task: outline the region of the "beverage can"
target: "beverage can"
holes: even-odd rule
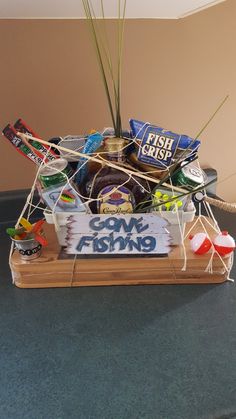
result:
[[[186,165],[183,164],[183,166],[181,169],[172,179],[176,185],[194,188],[204,184],[205,179],[204,172],[197,166],[193,164],[195,163],[191,163]]]
[[[62,158],[61,158],[54,160],[42,167],[39,174],[39,180],[42,187],[42,188],[46,188],[67,182],[67,178],[70,178],[72,175],[72,171],[66,159]]]

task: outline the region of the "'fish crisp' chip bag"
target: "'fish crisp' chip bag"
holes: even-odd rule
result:
[[[145,164],[149,168],[157,168],[159,172],[167,169],[178,160],[191,159],[195,156],[200,145],[200,141],[196,139],[193,139],[186,135],[180,135],[149,123],[131,119],[130,124],[132,137],[135,141],[135,145],[136,163],[141,165],[144,169]]]

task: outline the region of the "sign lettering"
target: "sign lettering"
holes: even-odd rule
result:
[[[154,253],[159,254],[167,254],[169,250],[170,235],[166,229],[167,221],[162,218],[157,214],[151,214],[139,215],[133,214],[119,215],[115,216],[102,214],[94,215],[75,214],[69,218],[67,226],[67,247],[66,252],[70,254],[123,254],[131,253],[132,254],[150,254]]]

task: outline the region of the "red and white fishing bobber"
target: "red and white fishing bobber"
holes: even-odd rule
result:
[[[213,243],[215,250],[222,256],[228,255],[229,254],[233,252],[235,248],[235,241],[232,236],[229,235],[227,231],[222,231],[221,233],[214,238]]]
[[[190,241],[190,245],[193,252],[198,255],[202,255],[206,253],[211,249],[212,245],[212,243],[210,239],[206,233],[202,232],[201,233],[197,233],[194,235],[190,235],[189,237]]]

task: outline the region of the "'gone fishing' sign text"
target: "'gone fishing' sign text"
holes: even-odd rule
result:
[[[69,218],[67,226],[67,242],[68,244],[66,252],[70,254],[160,254],[165,254],[169,253],[169,249],[170,235],[166,229],[168,222],[156,214],[149,214],[141,215],[133,214],[119,215],[115,216],[102,214],[92,215],[75,214]]]

